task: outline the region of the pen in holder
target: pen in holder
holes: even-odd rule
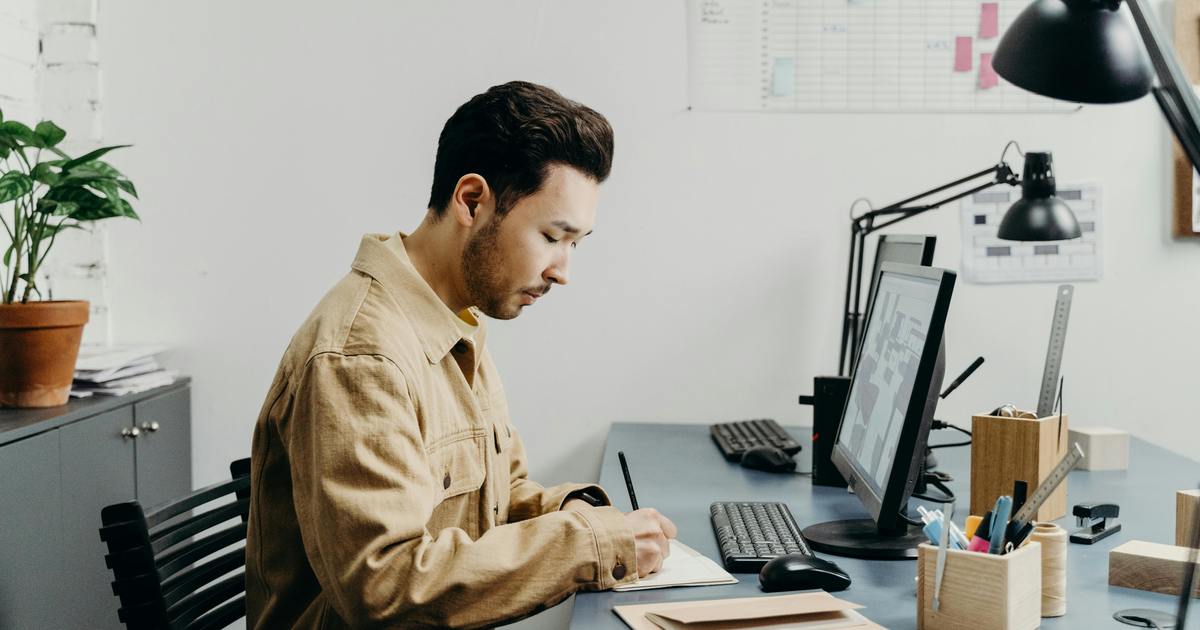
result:
[[[946,550],[937,610],[933,604],[938,548],[924,543],[918,549],[917,572],[917,627],[921,630],[1031,630],[1038,627],[1041,621],[1041,545],[1034,541],[1002,556],[952,549]]]
[[[1069,443],[1067,437],[1069,416],[1062,415],[1033,418],[1006,417],[980,414],[972,417],[970,514],[982,514],[990,510],[999,496],[1008,494],[1012,491],[1015,481],[1026,481],[1030,487],[1037,487],[1051,472],[1068,449]],[[1053,521],[1067,515],[1067,483],[1065,479],[1037,510],[1035,521]]]

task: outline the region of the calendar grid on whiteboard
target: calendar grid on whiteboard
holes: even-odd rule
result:
[[[1003,32],[1030,0],[688,0],[689,96],[693,108],[705,110],[750,111],[904,112],[909,111],[1070,111],[1078,107],[1025,92],[995,75],[988,62]]]

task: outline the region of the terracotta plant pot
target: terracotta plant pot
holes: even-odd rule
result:
[[[0,304],[0,407],[51,407],[65,404],[68,400],[83,329],[89,317],[89,304],[85,301],[46,301],[21,304]]]

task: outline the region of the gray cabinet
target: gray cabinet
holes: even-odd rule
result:
[[[60,576],[62,533],[58,526],[61,501],[60,485],[56,475],[60,459],[59,442],[56,432],[37,436],[3,447],[0,457],[0,628],[65,628],[61,613]],[[46,475],[51,470],[55,476]]]
[[[191,490],[190,383],[184,380],[167,387],[126,397],[87,399],[51,410],[0,410],[0,629],[46,628],[119,629],[118,603],[110,588],[111,575],[104,562],[105,547],[98,535],[101,508],[109,504],[136,499],[149,507]]]

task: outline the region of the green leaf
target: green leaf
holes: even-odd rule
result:
[[[0,177],[0,203],[11,201],[29,193],[32,189],[34,184],[32,179],[18,171],[9,171]]]
[[[40,162],[30,171],[30,175],[35,181],[52,186],[58,184],[60,180],[60,175],[52,170],[54,165],[49,162]]]
[[[38,200],[37,211],[40,213],[58,216],[68,216],[78,210],[79,204],[74,202],[64,201],[56,201],[43,198]]]
[[[0,122],[0,136],[5,136],[19,141],[25,144],[30,145],[37,146],[40,141],[34,133],[28,126],[16,121]]]
[[[66,203],[74,204],[75,208],[67,216],[79,220],[94,220],[119,215],[113,214],[106,199],[80,186],[57,186],[48,191],[42,199],[50,202],[54,202],[59,205]],[[55,208],[50,211],[55,214],[64,214],[55,207],[46,203],[45,208]]]
[[[97,149],[77,158],[69,160],[62,165],[62,170],[66,171],[74,168],[78,166],[96,159],[115,149],[131,147],[133,145],[114,145],[116,146],[104,147]]]
[[[14,252],[15,246],[15,242],[7,248],[3,257],[3,264],[6,268],[10,266],[12,253]]]
[[[138,196],[136,189],[131,181],[126,179],[119,179],[115,182],[119,188],[136,199]]]
[[[42,144],[41,146],[47,148],[55,146],[61,142],[66,136],[66,132],[51,121],[41,121],[36,126],[33,133],[41,140]]]
[[[40,234],[36,238],[43,239],[50,238],[63,231],[70,229],[83,229],[78,223],[75,223],[64,220],[58,224],[48,224],[41,228]]]

